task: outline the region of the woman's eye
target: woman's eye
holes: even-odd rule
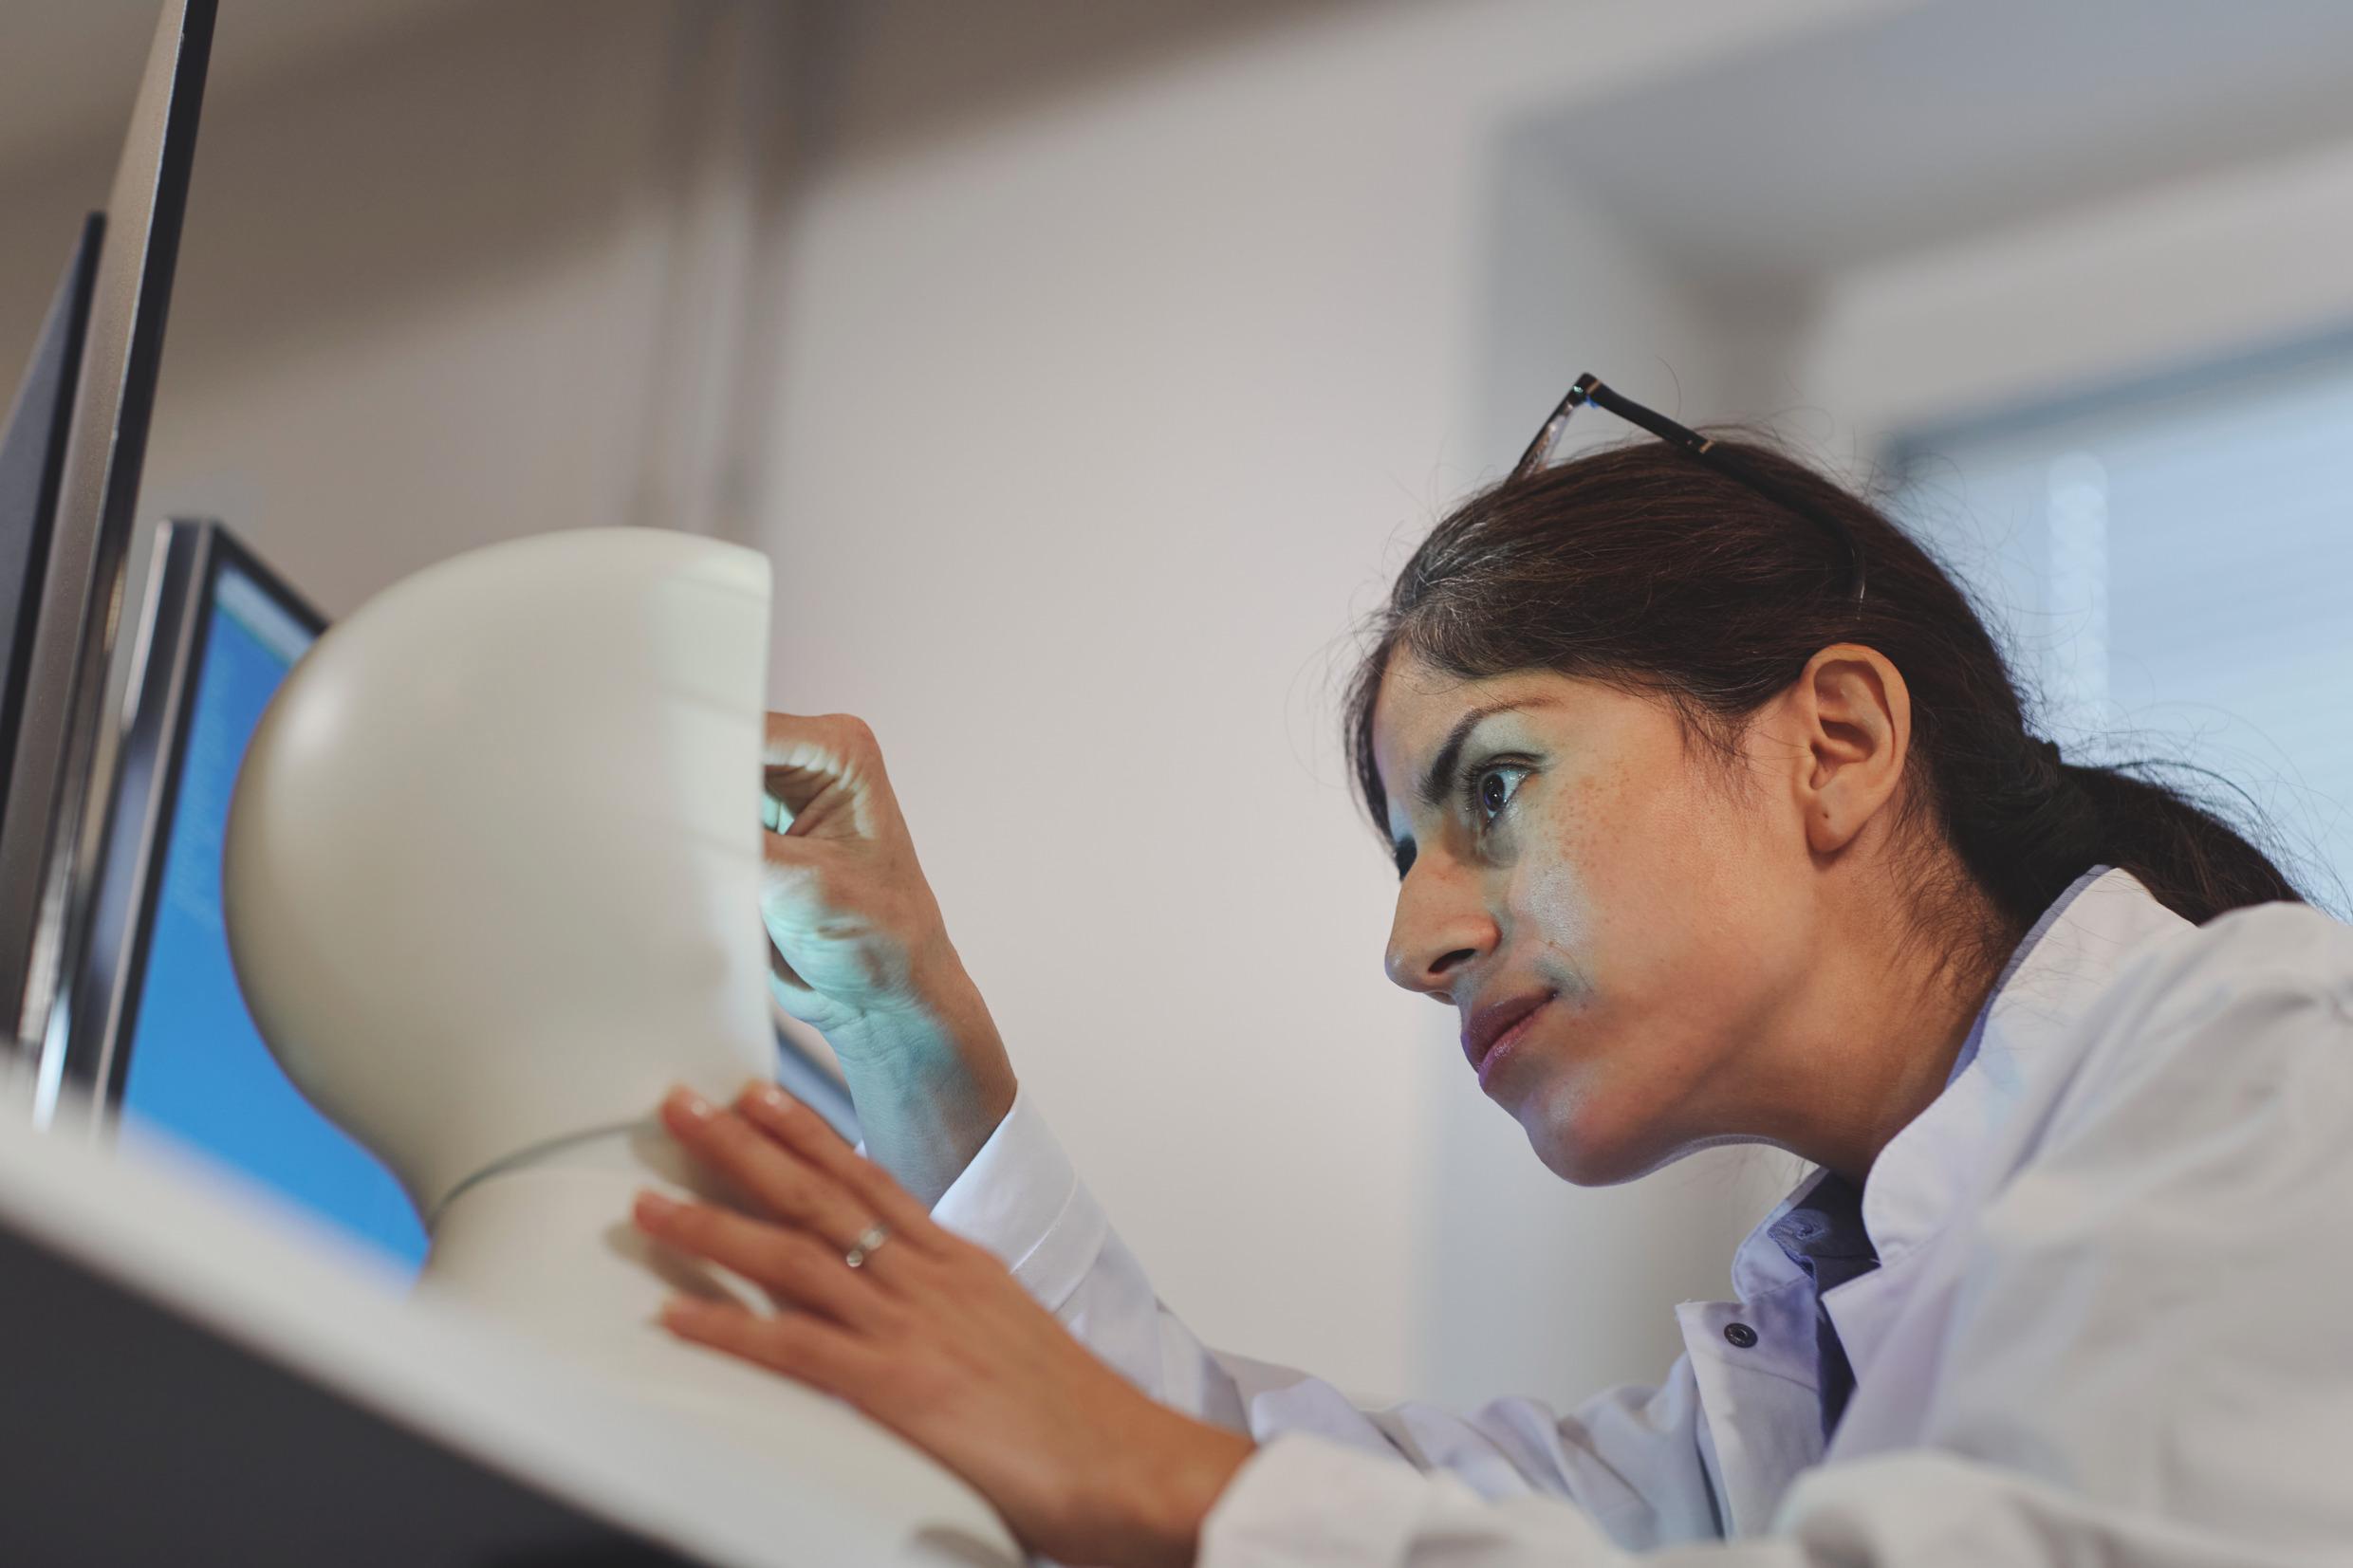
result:
[[[1479,769],[1472,778],[1472,793],[1475,815],[1481,825],[1491,824],[1510,804],[1519,787],[1531,770],[1524,766],[1506,765],[1493,765]]]

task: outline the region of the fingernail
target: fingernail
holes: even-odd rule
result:
[[[659,1312],[659,1320],[664,1327],[676,1330],[687,1326],[698,1305],[691,1297],[674,1296],[665,1301]]]
[[[673,1113],[691,1121],[701,1122],[709,1120],[715,1113],[715,1108],[707,1100],[693,1091],[682,1086],[672,1090],[666,1098],[665,1105]]]
[[[768,1110],[778,1112],[789,1110],[796,1102],[774,1083],[761,1082],[748,1089],[748,1097]]]
[[[635,1198],[635,1210],[639,1219],[649,1224],[658,1224],[666,1220],[676,1212],[679,1207],[676,1203],[661,1195],[649,1190],[642,1190]]]

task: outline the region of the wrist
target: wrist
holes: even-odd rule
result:
[[[993,1103],[996,1117],[1010,1108],[1014,1083],[1010,1060],[993,1022],[976,992],[966,986],[963,995],[936,991],[906,1003],[866,1012],[824,1031],[845,1071],[904,1094]]]
[[[1142,1568],[1191,1568],[1197,1557],[1203,1522],[1256,1448],[1248,1435],[1213,1426],[1161,1408],[1171,1427],[1167,1439],[1129,1452],[1132,1464],[1126,1485],[1115,1489],[1125,1497],[1123,1526],[1116,1532],[1125,1542],[1120,1560]]]
[[[938,987],[917,1002],[858,1015],[824,1031],[845,1076],[869,1155],[926,1205],[936,1202],[984,1146],[1011,1109],[1018,1088],[1009,1058],[977,990],[965,980],[956,988]]]

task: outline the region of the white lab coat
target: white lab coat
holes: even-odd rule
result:
[[[1811,1285],[1759,1226],[1732,1263],[1736,1301],[1678,1307],[1685,1352],[1657,1389],[1615,1389],[1564,1414],[1532,1400],[1502,1399],[1465,1415],[1417,1404],[1362,1411],[1328,1383],[1206,1350],[1167,1310],[1026,1099],[936,1207],[943,1223],[993,1248],[1082,1340],[1162,1400],[1254,1435],[1261,1444],[1205,1522],[1199,1568],[1547,1568],[1643,1561],[1743,1568],[2088,1564],[2186,1568],[2353,1564],[2353,931],[2301,906],[2269,905],[2193,928],[2121,872],[2104,872],[2049,915],[1989,1004],[1974,1059],[1883,1152],[1865,1183],[1862,1211],[1882,1266],[1825,1294],[1858,1381],[1828,1452],[1822,1444]]]

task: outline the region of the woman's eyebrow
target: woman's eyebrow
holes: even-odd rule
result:
[[[1470,734],[1485,719],[1502,713],[1552,706],[1553,698],[1529,697],[1472,710],[1457,720],[1421,778],[1417,792],[1420,803],[1426,807],[1436,805],[1445,797],[1449,781]]]

